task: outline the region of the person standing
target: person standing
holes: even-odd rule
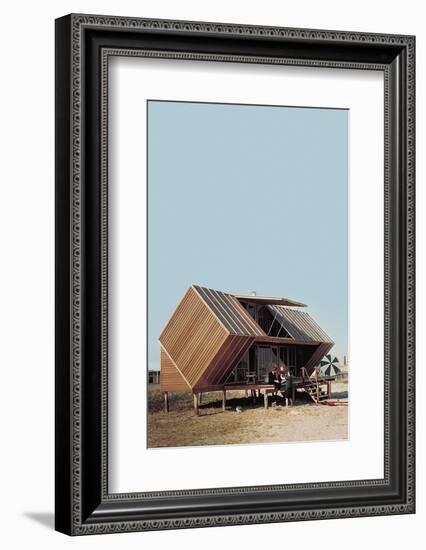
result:
[[[287,369],[287,372],[285,378],[285,395],[286,407],[290,402],[293,406],[294,405],[293,400],[293,377],[289,369]]]

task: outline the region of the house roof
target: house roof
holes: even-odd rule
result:
[[[283,297],[275,297],[251,295],[234,295],[239,300],[247,303],[266,304],[271,304],[287,306],[300,307],[307,307],[307,305],[301,302],[296,301]]]
[[[230,334],[245,336],[265,336],[264,332],[249,314],[245,310],[235,296],[219,291],[199,286],[193,285],[193,287],[216,317]]]
[[[291,309],[278,305],[267,305],[268,308],[276,319],[291,336],[292,337],[297,340],[308,340],[327,343],[334,343],[331,339],[307,312]]]

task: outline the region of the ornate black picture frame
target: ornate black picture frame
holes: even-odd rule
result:
[[[407,36],[177,21],[72,14],[56,20],[56,508],[56,530],[75,535],[364,516],[415,513],[414,450],[414,218],[415,120],[415,38]],[[108,217],[107,127],[108,115],[107,80],[108,58],[114,55],[293,65],[382,71],[384,75],[385,158],[385,284],[384,479],[288,485],[237,487],[146,493],[112,494],[108,492],[107,444],[108,364],[107,345],[107,239]]]

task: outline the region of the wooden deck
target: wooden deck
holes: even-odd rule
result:
[[[269,396],[273,396],[276,392],[274,384],[264,383],[229,383],[229,384],[209,386],[193,391],[194,409],[196,414],[199,415],[199,407],[201,403],[203,394],[213,392],[222,392],[222,410],[226,411],[227,392],[234,391],[244,391],[248,397],[249,392],[255,401],[258,396],[263,395],[264,408],[268,408],[269,404]],[[322,376],[317,378],[299,377],[293,377],[292,382],[292,396],[291,401],[293,405],[296,397],[296,389],[302,389],[317,404],[326,399],[331,398],[331,382],[335,380],[335,377],[329,376]],[[169,412],[169,406],[168,391],[164,392],[165,412]]]

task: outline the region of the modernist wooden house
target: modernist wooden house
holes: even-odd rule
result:
[[[306,304],[283,298],[235,295],[194,285],[188,289],[159,337],[161,374],[160,387],[163,392],[175,392],[188,391],[194,393],[195,398],[203,392],[223,390],[234,388],[245,388],[270,389],[267,376],[273,367],[287,366],[295,378],[311,375],[324,355],[332,348],[333,342],[309,314],[302,310]]]

